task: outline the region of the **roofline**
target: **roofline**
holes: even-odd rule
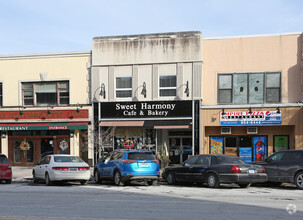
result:
[[[245,38],[262,37],[269,37],[278,36],[295,35],[301,35],[303,32],[290,32],[288,33],[284,33],[268,34],[264,34],[248,35],[231,36],[217,37],[207,37],[203,38],[202,36],[202,40],[211,40],[228,39],[241,38]]]
[[[77,52],[65,52],[47,53],[28,54],[24,54],[6,55],[2,55],[0,56],[0,60],[9,60],[26,59],[33,59],[44,58],[48,58],[67,57],[74,57],[89,56],[91,55],[91,51],[79,51]]]
[[[173,32],[155,33],[143,34],[125,35],[107,36],[98,36],[93,38],[93,40],[99,39],[103,39],[120,38],[127,38],[144,37],[151,37],[167,35],[184,35],[193,34],[197,34],[201,35],[202,33],[199,31],[185,31],[181,32]]]

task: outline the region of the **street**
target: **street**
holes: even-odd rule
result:
[[[99,184],[95,184],[91,182],[87,185],[83,186],[77,183],[56,184],[55,186],[47,186],[43,183],[34,184],[30,181],[22,183],[4,184],[0,184],[0,195],[1,199],[0,208],[0,219],[8,219],[12,220],[27,219],[118,219],[247,219],[303,219],[303,192],[290,185],[272,188],[268,187],[253,186],[245,189],[240,188],[235,185],[224,185],[218,189],[210,189],[205,186],[189,185],[184,185],[170,186],[162,182],[157,186],[149,186],[139,183],[124,187],[118,187],[110,182]]]

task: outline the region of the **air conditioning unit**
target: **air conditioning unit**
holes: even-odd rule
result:
[[[258,131],[257,127],[247,127],[247,134],[257,134],[258,132]]]
[[[231,134],[231,127],[221,127],[221,134]]]

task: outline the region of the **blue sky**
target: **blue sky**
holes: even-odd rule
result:
[[[201,31],[204,37],[216,37],[245,35],[268,34],[295,32],[303,32],[303,0],[297,0],[106,0],[0,0],[0,55],[61,52],[80,51],[86,51],[91,50],[92,38],[98,36],[128,35],[154,33],[188,31]]]

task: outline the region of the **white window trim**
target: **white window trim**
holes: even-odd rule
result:
[[[130,99],[133,97],[133,93],[132,92],[133,88],[132,87],[130,88],[117,88],[116,81],[117,83],[117,78],[131,78],[131,79],[133,85],[133,77],[131,76],[116,76],[114,82],[115,89],[114,94],[115,99],[123,99],[121,100]],[[117,97],[117,91],[131,91],[131,96],[129,97]]]
[[[172,74],[172,75],[167,74],[165,75],[159,75],[158,78],[158,86],[159,84],[158,91],[158,98],[160,98],[171,97],[169,98],[177,97],[178,93],[177,92],[178,92],[177,89],[177,75]],[[160,87],[160,78],[164,76],[175,76],[176,78],[176,87]],[[172,90],[170,89],[174,89],[176,90],[176,95],[174,96],[160,96],[160,91],[163,90]]]

